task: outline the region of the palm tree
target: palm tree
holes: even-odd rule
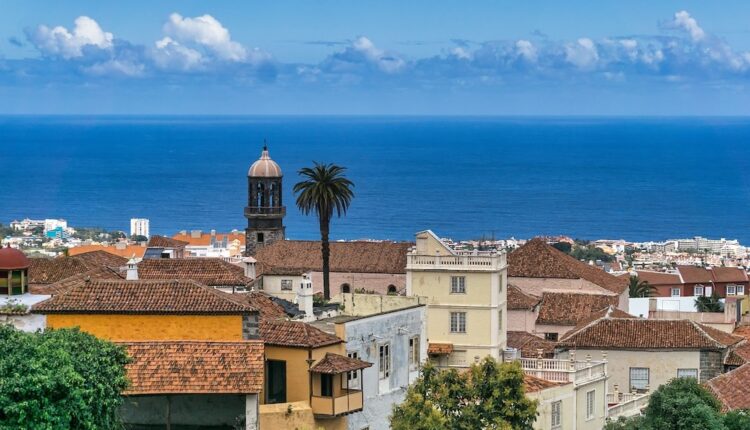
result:
[[[295,202],[304,215],[314,213],[318,216],[321,236],[321,246],[323,265],[324,300],[330,300],[329,269],[329,260],[330,254],[329,235],[330,221],[334,214],[339,217],[346,212],[354,196],[352,189],[355,184],[344,176],[346,168],[332,164],[321,164],[314,161],[314,166],[300,169],[298,173],[304,180],[294,185],[293,190],[297,197]]]
[[[629,281],[629,297],[634,298],[647,297],[651,297],[655,295],[656,291],[655,287],[647,281],[641,281],[637,275],[631,275]]]
[[[720,300],[720,296],[714,291],[711,296],[702,296],[696,297],[695,302],[695,306],[698,312],[723,312],[723,305]]]

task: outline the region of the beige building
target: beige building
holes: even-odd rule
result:
[[[499,359],[506,344],[506,325],[507,321],[506,302],[507,281],[505,253],[457,252],[444,243],[432,232],[428,230],[416,234],[416,246],[407,254],[406,275],[406,291],[408,296],[423,296],[427,298],[427,324],[428,354],[441,367],[465,367],[485,356]]]
[[[574,351],[578,357],[585,355],[598,359],[605,353],[609,362],[609,390],[621,392],[648,392],[676,377],[694,377],[703,383],[723,372],[726,361],[733,347],[745,339],[689,320],[650,320],[634,318],[622,318],[607,314],[581,325],[566,335],[558,345],[558,357],[567,358]]]

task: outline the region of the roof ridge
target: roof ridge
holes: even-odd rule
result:
[[[716,346],[721,347],[729,347],[737,344],[732,344],[724,345],[721,341],[717,340],[714,336],[708,333],[704,328],[709,327],[691,320],[687,320],[692,323],[694,327],[698,329],[702,334],[710,339],[714,342]],[[735,337],[734,335],[728,333],[726,334]],[[740,336],[735,336],[738,337]]]

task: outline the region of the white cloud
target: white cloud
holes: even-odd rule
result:
[[[469,60],[472,56],[470,52],[468,51],[463,47],[453,47],[455,48],[451,49],[450,54],[459,59],[465,60]]]
[[[598,51],[593,41],[588,38],[579,38],[575,44],[567,44],[565,47],[566,61],[581,69],[590,69],[595,66],[599,59]]]
[[[35,32],[28,35],[30,39],[40,51],[46,54],[53,55],[58,55],[67,59],[84,56],[82,49],[86,46],[93,46],[102,49],[111,49],[113,45],[113,33],[103,31],[96,21],[86,16],[79,16],[75,21],[75,26],[72,32],[61,26],[50,28],[44,25],[40,25]]]
[[[676,12],[672,24],[676,27],[682,29],[690,34],[692,41],[700,41],[705,38],[705,33],[703,29],[699,26],[696,20],[686,11],[682,10],[683,11]]]
[[[122,60],[113,59],[105,62],[97,63],[84,69],[87,73],[98,76],[122,75],[130,77],[137,77],[143,75],[145,67],[143,64]]]
[[[184,71],[194,70],[202,67],[203,61],[203,55],[198,51],[182,45],[169,37],[165,37],[155,43],[155,47],[152,51],[152,57],[156,66],[162,69],[176,69]]]
[[[395,56],[388,55],[382,50],[376,47],[367,37],[361,36],[352,43],[353,50],[361,54],[369,61],[377,66],[382,71],[388,73],[395,73],[401,70],[405,65],[405,61]]]
[[[172,13],[164,27],[164,33],[179,42],[186,44],[198,44],[213,52],[218,58],[229,61],[242,62],[252,58],[241,44],[232,40],[229,31],[217,20],[210,15],[199,16],[194,18],[184,17],[177,13]]]
[[[537,58],[537,51],[534,45],[530,41],[526,40],[518,40],[515,45],[517,53],[522,57],[530,62],[536,62]]]

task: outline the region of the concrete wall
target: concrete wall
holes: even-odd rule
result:
[[[47,327],[52,328],[79,327],[84,331],[101,338],[118,341],[163,340],[221,340],[234,341],[243,339],[243,319],[241,315],[145,315],[101,314],[48,314],[47,319]]]
[[[353,273],[331,272],[330,279],[331,297],[338,297],[342,292],[342,285],[349,284],[351,294],[358,289],[363,289],[384,295],[388,293],[388,286],[393,285],[399,293],[403,294],[405,290],[406,274],[362,273]],[[301,275],[262,275],[263,291],[274,296],[289,300],[293,300],[296,296],[296,291],[303,279]],[[323,293],[323,273],[314,271],[310,273],[314,293]],[[281,280],[292,280],[292,290],[281,290]]]
[[[338,296],[343,307],[342,312],[347,315],[360,316],[367,316],[396,310],[427,303],[426,297],[414,296],[401,296],[370,294],[351,294],[342,294]]]
[[[507,323],[508,321],[507,330],[510,331],[522,331],[531,333],[535,332],[537,314],[533,311],[519,310],[508,310]]]
[[[264,405],[260,406],[259,410],[260,430],[286,429],[305,430],[317,430],[312,410],[308,401],[301,401],[291,403]]]
[[[124,398],[124,403],[120,410],[121,416],[128,428],[144,428],[150,426],[164,426],[168,408],[170,412],[170,420],[173,425],[212,426],[235,426],[245,421],[246,407],[246,395],[157,395],[155,396],[128,396]]]
[[[418,368],[409,368],[409,339],[415,336],[419,336],[420,363],[427,359],[426,325],[425,327],[426,308],[422,306],[354,320],[344,323],[343,335],[347,342],[346,346],[347,352],[357,352],[361,360],[373,363],[372,367],[363,370],[361,385],[364,395],[364,410],[349,416],[349,430],[359,430],[366,427],[372,430],[389,430],[389,418],[393,406],[403,401],[407,386],[418,377]],[[391,362],[391,373],[387,382],[383,383],[379,380],[379,345],[386,342],[390,344]]]
[[[534,426],[534,430],[601,430],[604,426],[607,414],[606,392],[606,379],[602,378],[577,386],[572,383],[562,385],[527,394],[527,397],[538,400],[538,415]],[[552,404],[557,401],[561,401],[561,426],[552,428]],[[594,391],[594,417],[587,417],[587,393]]]
[[[700,378],[700,350],[664,350],[606,350],[608,363],[607,369],[610,376],[608,384],[608,391],[614,391],[614,385],[618,385],[619,392],[630,392],[629,380],[631,367],[649,368],[649,385],[652,390],[676,377],[678,369],[699,369]],[[591,354],[593,360],[603,360],[602,350],[576,349],[576,359],[583,360],[587,354]],[[569,351],[558,354],[558,358],[569,359]]]
[[[20,330],[28,332],[34,332],[38,330],[43,330],[46,326],[46,316],[38,314],[0,314],[0,325],[9,324]]]

